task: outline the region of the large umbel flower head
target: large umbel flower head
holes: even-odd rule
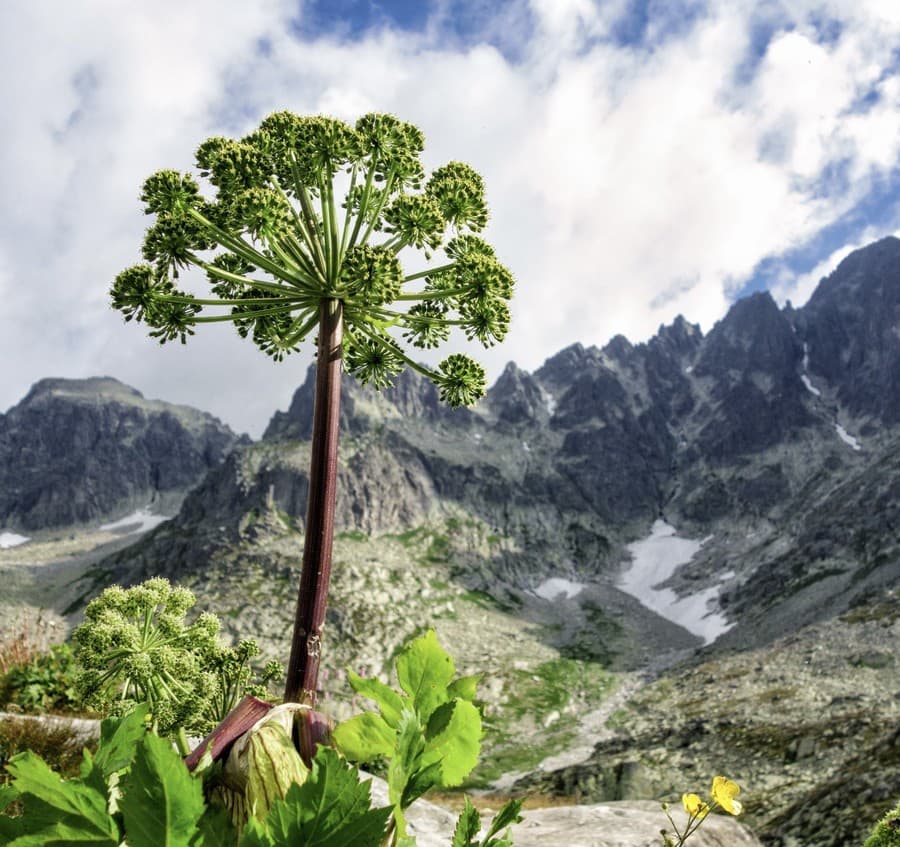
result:
[[[199,174],[212,188],[203,192],[195,177],[170,170],[159,171],[145,181],[141,196],[147,213],[156,217],[142,244],[144,262],[120,272],[111,289],[113,304],[127,319],[146,323],[160,342],[187,338],[199,323],[227,320],[278,361],[316,331],[323,301],[339,301],[342,307],[344,368],[359,380],[383,389],[407,364],[430,378],[450,405],[470,405],[485,393],[484,369],[469,357],[455,353],[432,370],[411,360],[406,344],[426,350],[447,341],[452,327],[460,327],[468,339],[489,346],[503,339],[508,329],[514,278],[478,235],[488,220],[482,179],[470,166],[454,161],[426,176],[419,158],[425,144],[419,129],[387,114],[366,114],[352,126],[336,119],[281,112],[268,116],[255,131],[242,139],[210,138],[195,153]],[[176,288],[180,270],[193,266],[204,270],[212,286],[212,297],[199,297]],[[407,248],[421,252],[427,262],[439,250],[443,257],[431,269],[406,274],[399,259]],[[346,188],[340,201],[336,196],[336,181]]]

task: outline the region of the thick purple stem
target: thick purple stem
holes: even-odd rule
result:
[[[185,757],[185,763],[191,772],[196,768],[208,748],[214,760],[222,758],[236,739],[248,730],[271,709],[272,705],[248,694],[212,732],[208,734],[192,753]]]
[[[309,483],[304,551],[291,652],[286,676],[285,701],[315,705],[321,646],[321,634],[324,623],[330,577],[334,524],[340,406],[341,359],[343,319],[341,301],[326,300],[321,303],[318,344]]]

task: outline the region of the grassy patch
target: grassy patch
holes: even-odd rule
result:
[[[0,785],[10,781],[6,766],[12,757],[21,752],[30,750],[42,757],[52,768],[66,777],[78,776],[84,746],[96,751],[96,742],[85,743],[67,726],[57,723],[50,724],[34,719],[23,718],[21,719],[6,719],[0,722]]]
[[[359,542],[366,542],[370,540],[369,535],[361,530],[348,530],[336,534],[336,538],[340,540],[345,540]]]
[[[508,699],[485,716],[482,760],[469,782],[469,788],[485,788],[505,773],[532,770],[545,758],[566,749],[577,738],[579,729],[577,722],[565,710],[574,699],[588,699],[595,706],[611,692],[614,678],[597,664],[560,657],[530,669],[512,669],[506,679]]]

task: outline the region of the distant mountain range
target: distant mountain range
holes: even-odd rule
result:
[[[850,255],[819,285],[805,307],[780,309],[767,292],[740,299],[706,336],[681,316],[643,345],[617,336],[601,349],[574,343],[530,375],[511,362],[478,408],[453,410],[440,405],[434,386],[409,371],[381,396],[344,379],[339,527],[374,534],[399,531],[461,512],[483,522],[498,542],[488,556],[469,549],[460,561],[460,578],[481,590],[529,589],[551,574],[598,580],[617,574],[624,547],[662,516],[686,535],[712,538],[672,583],[680,592],[726,573],[720,604],[736,625],[728,639],[750,644],[839,611],[900,579],[900,240],[888,237]],[[294,454],[310,436],[314,374],[312,368],[287,411],[275,413],[260,443],[243,443],[221,422],[201,412],[150,400],[112,379],[42,380],[0,420],[0,528],[22,531],[97,520],[197,486],[172,524],[142,543],[177,576],[180,560],[193,571],[198,565],[188,543],[175,558],[156,548],[176,528],[195,538],[199,550],[212,527],[222,544],[237,538],[248,513],[274,505],[303,529],[307,463]]]
[[[393,388],[379,395],[346,379],[342,390],[342,456],[338,527],[378,535],[464,515],[481,522],[497,543],[488,551],[460,543],[455,558],[460,578],[470,587],[495,594],[532,589],[550,575],[613,583],[625,558],[624,545],[644,535],[662,517],[687,536],[708,539],[697,556],[672,579],[672,588],[688,593],[721,578],[720,606],[734,626],[721,643],[747,646],[763,642],[807,623],[837,614],[900,580],[900,240],[887,238],[851,254],[820,284],[806,306],[779,308],[767,292],[738,300],[707,335],[680,316],[643,345],[617,335],[603,349],[573,344],[530,374],[510,363],[477,409],[452,410],[440,404],[434,387],[411,371],[402,374]],[[118,578],[132,579],[164,564],[170,575],[198,570],[216,547],[236,542],[250,514],[275,508],[302,530],[306,489],[306,443],[310,434],[314,377],[312,369],[286,412],[276,412],[260,442],[238,446],[191,492],[178,516],[111,565]],[[223,451],[230,434],[214,428],[216,443]],[[1,466],[10,468],[15,459],[5,452]],[[0,425],[23,414],[17,406]],[[42,475],[35,465],[21,474]],[[177,556],[168,546],[177,535]],[[96,455],[85,441],[85,458]]]

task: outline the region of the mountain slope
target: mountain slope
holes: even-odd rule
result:
[[[238,439],[232,431],[212,416],[192,409],[143,398],[139,392],[109,377],[82,380],[44,379],[34,385],[24,399],[0,417],[0,526],[30,532],[50,527],[87,523],[142,507],[161,498],[176,501],[228,452]]]

